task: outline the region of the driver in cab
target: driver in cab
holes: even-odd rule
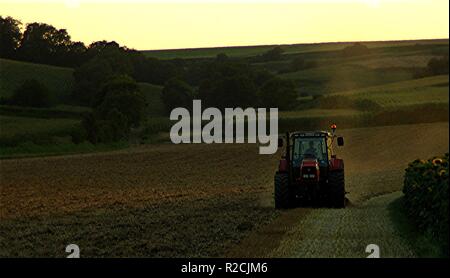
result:
[[[305,156],[313,157],[317,158],[317,151],[314,145],[314,143],[315,142],[311,141],[309,143],[309,148],[304,152]]]

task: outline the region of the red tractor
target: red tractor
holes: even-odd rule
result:
[[[332,124],[332,133],[326,131],[308,132],[297,132],[287,133],[284,140],[280,137],[278,143],[279,147],[283,146],[284,141],[286,141],[285,153],[279,163],[279,168],[275,175],[274,182],[274,186],[275,208],[289,208],[298,205],[328,206],[338,208],[345,208],[345,198],[344,163],[342,159],[338,159],[333,149],[336,140],[338,146],[344,146],[344,138],[335,136],[336,125]]]

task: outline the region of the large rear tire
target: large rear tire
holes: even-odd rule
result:
[[[282,173],[277,173],[275,174],[274,183],[274,188],[275,208],[278,209],[285,209],[291,207],[292,203],[292,198],[289,186],[289,181],[288,174]]]
[[[344,172],[343,170],[339,170],[337,171],[333,171],[330,173],[329,180],[329,188],[330,206],[336,208],[345,208],[345,185]]]

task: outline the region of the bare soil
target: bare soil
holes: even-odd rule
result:
[[[273,155],[259,155],[257,146],[245,144],[183,145],[162,144],[100,154],[91,154],[54,157],[5,160],[0,161],[0,256],[51,257],[65,257],[64,248],[69,243],[80,244],[82,257],[164,257],[269,256],[279,255],[275,250],[283,245],[289,232],[298,228],[298,224],[311,214],[311,209],[298,209],[287,211],[277,211],[273,209],[273,175],[276,170],[280,153]],[[438,155],[448,151],[448,123],[425,124],[340,130],[346,138],[346,146],[337,153],[345,159],[348,198],[353,206],[359,206],[372,197],[401,190],[403,170],[411,160]]]

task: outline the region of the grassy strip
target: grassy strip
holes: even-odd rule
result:
[[[0,148],[0,159],[24,158],[25,157],[50,156],[65,154],[75,154],[84,153],[99,152],[115,150],[122,149],[129,147],[129,144],[126,142],[118,142],[106,144],[101,144],[95,145],[88,142],[84,142],[79,144],[68,143],[47,145],[38,145],[31,142],[26,142],[20,145],[13,147]]]
[[[51,108],[36,108],[15,106],[1,105],[0,108],[0,115],[28,117],[39,118],[51,119],[58,118],[81,118],[84,113],[90,111],[90,108],[84,107],[75,107],[69,110],[69,106],[58,108],[59,107]]]
[[[433,240],[429,235],[420,233],[417,229],[415,225],[411,222],[404,208],[404,197],[400,197],[394,201],[389,204],[388,208],[391,219],[394,224],[394,228],[405,238],[414,250],[418,257],[429,258],[442,258],[446,257],[442,254],[439,242]]]
[[[46,119],[21,117],[0,116],[0,122],[1,126],[0,131],[0,147],[15,147],[22,143],[29,142],[39,145],[47,145],[60,143],[62,138],[69,138],[69,142],[72,133],[77,130],[82,129],[81,125],[78,120],[72,119],[56,118],[58,119]]]
[[[329,115],[320,116],[314,115],[302,114],[297,117],[294,113],[279,118],[279,132],[299,130],[307,130],[328,129],[331,123],[335,123],[341,128],[349,128],[421,123],[444,122],[448,122],[448,106],[444,104],[422,105],[408,106],[401,109],[378,111],[380,112],[366,112],[345,114],[333,116]],[[27,128],[28,132],[21,132],[17,134],[9,134],[7,129],[2,130],[2,135],[0,138],[0,146],[2,146],[0,157],[15,157],[26,154],[26,156],[33,155],[44,155],[109,150],[110,148],[98,147],[85,143],[86,145],[76,145],[70,142],[71,132],[82,127],[78,124],[76,125],[68,124],[67,127],[51,128],[44,132],[37,131],[33,133],[31,127]],[[154,117],[147,120],[143,125],[142,129],[137,136],[140,142],[146,144],[160,142],[165,139],[158,135],[161,133],[167,134],[174,123],[167,118],[161,117]]]
[[[221,53],[225,53],[227,56],[234,57],[247,57],[259,55],[275,47],[277,45],[259,45],[257,46],[244,46],[222,47],[184,49],[150,50],[142,51],[146,56],[161,59],[168,59],[181,58],[185,59],[204,58],[212,58]],[[445,45],[449,43],[447,39],[437,39],[435,40],[422,40],[400,41],[380,41],[364,42],[364,44],[373,49],[378,48],[380,52],[386,52],[405,51],[405,49],[416,49],[419,47],[425,47]],[[353,44],[353,42],[332,42],[330,43],[320,43],[300,44],[280,45],[286,54],[315,53],[331,52],[341,50],[345,47]]]
[[[406,124],[444,122],[449,120],[448,104],[427,104],[425,105],[414,105],[393,109],[388,109],[377,112],[369,112],[353,115],[330,116],[318,117],[283,118],[279,118],[279,131],[282,132],[297,130],[329,129],[330,124],[335,123],[341,128],[352,128],[363,127],[384,126]]]
[[[301,111],[281,112],[278,123],[279,125],[279,132],[293,131],[298,130],[307,130],[328,129],[332,123],[336,123],[340,128],[351,128],[381,126],[422,123],[445,122],[449,121],[449,115],[448,104],[444,103],[440,104],[409,105],[393,109],[386,109],[381,111],[365,112],[360,112],[352,110],[347,110],[347,113],[342,113],[334,115],[324,112],[327,110],[307,110]],[[144,140],[154,134],[169,132],[172,126],[175,122],[163,117],[149,118],[143,126],[141,136]],[[323,111],[324,115],[319,117],[318,112]],[[202,125],[208,124],[208,121],[203,121]]]

